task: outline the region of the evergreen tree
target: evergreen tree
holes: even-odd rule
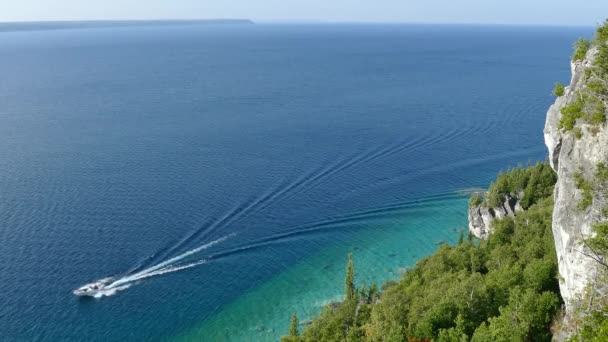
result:
[[[367,302],[368,294],[367,289],[365,284],[363,284],[359,292],[359,298],[364,301]]]
[[[356,296],[356,288],[354,282],[354,264],[352,254],[348,254],[348,259],[346,271],[345,286],[345,296],[346,300],[350,300],[355,298]]]
[[[298,319],[296,314],[294,312],[291,317],[289,333],[290,338],[291,337],[296,337],[299,335],[298,330]]]
[[[376,284],[374,283],[373,282],[369,289],[368,294],[368,301],[370,302],[374,301],[376,297],[378,294],[378,289]]]
[[[459,235],[457,244],[459,245],[463,243],[464,241],[464,232],[462,228],[459,231]]]

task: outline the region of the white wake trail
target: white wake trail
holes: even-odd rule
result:
[[[141,280],[150,277],[157,276],[169,273],[187,269],[193,267],[207,263],[207,259],[203,259],[198,261],[183,265],[175,266],[167,266],[152,272],[141,275],[131,281]]]
[[[108,290],[117,289],[123,285],[139,280],[150,277],[181,270],[200,265],[206,263],[207,261],[203,259],[189,264],[178,266],[171,265],[185,258],[201,251],[209,248],[228,239],[237,234],[232,233],[191,250],[153,266],[136,273],[121,278],[113,282],[106,287]]]
[[[120,285],[116,285],[112,287],[109,286],[95,294],[95,298],[109,297],[115,294],[119,291],[124,290],[134,285],[134,282],[150,277],[157,276],[186,269],[207,263],[207,259],[203,259],[198,261],[183,265],[175,266],[168,266],[146,274],[142,275],[128,283]]]

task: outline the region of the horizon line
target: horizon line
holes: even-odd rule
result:
[[[490,22],[438,22],[430,21],[426,22],[420,21],[390,21],[368,20],[334,20],[312,19],[297,20],[283,19],[276,19],[260,20],[245,18],[144,18],[126,19],[122,19],[64,19],[42,20],[28,20],[0,21],[0,25],[21,24],[89,23],[143,23],[166,22],[182,23],[211,22],[237,22],[255,24],[367,24],[380,25],[384,24],[389,25],[447,25],[456,26],[460,25],[467,26],[527,26],[550,27],[596,27],[602,23],[590,24],[573,24],[551,23],[528,23]]]

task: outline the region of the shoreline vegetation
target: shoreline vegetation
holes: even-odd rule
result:
[[[494,222],[494,232],[487,241],[479,241],[461,232],[456,245],[443,244],[436,253],[422,260],[414,267],[404,272],[400,281],[383,283],[380,292],[375,284],[368,287],[363,283],[357,288],[354,258],[348,255],[344,300],[327,306],[324,311],[299,333],[296,315],[292,315],[290,334],[282,338],[282,342],[313,341],[407,341],[412,342],[435,341],[497,341],[506,336],[515,341],[550,341],[552,336],[550,328],[562,305],[557,276],[557,263],[551,228],[552,199],[550,195],[539,199],[526,211]],[[553,174],[543,172],[542,186],[537,189],[539,193],[548,194],[556,181]],[[524,169],[514,169],[505,175],[520,177],[525,172],[531,173],[545,167],[537,165]]]

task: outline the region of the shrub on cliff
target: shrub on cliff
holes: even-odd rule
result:
[[[569,131],[573,129],[576,124],[577,119],[581,118],[585,115],[583,111],[584,103],[582,97],[577,94],[575,100],[560,109],[562,116],[559,123],[559,128],[565,131]]]
[[[608,72],[608,19],[604,24],[597,29],[594,41],[595,44],[598,48],[598,54],[595,59],[594,65],[598,70],[599,76],[605,76]]]
[[[563,84],[559,82],[557,82],[553,91],[553,93],[554,95],[559,97],[564,95],[564,93],[565,89]]]
[[[574,48],[575,52],[572,58],[573,61],[583,60],[591,46],[591,42],[590,41],[586,39],[581,38],[575,43]]]
[[[605,114],[606,108],[602,100],[598,98],[597,93],[587,91],[583,94],[582,92],[577,92],[575,100],[562,108],[561,111],[562,116],[559,123],[559,127],[565,131],[573,130],[579,118],[585,122],[592,125],[602,125],[605,121]],[[593,82],[590,82],[591,86],[595,86]],[[592,90],[588,84],[588,90]]]
[[[586,85],[588,89],[595,93],[596,94],[602,95],[606,95],[606,88],[603,81],[602,81],[598,79],[593,79],[589,81],[588,81]]]
[[[581,198],[577,204],[577,208],[580,210],[584,210],[588,208],[593,202],[593,182],[589,181],[580,173],[575,173],[574,175],[575,185],[577,189],[582,190]]]
[[[483,202],[483,198],[481,194],[479,193],[473,193],[470,198],[469,202],[469,206],[471,207],[475,207],[481,205]]]

